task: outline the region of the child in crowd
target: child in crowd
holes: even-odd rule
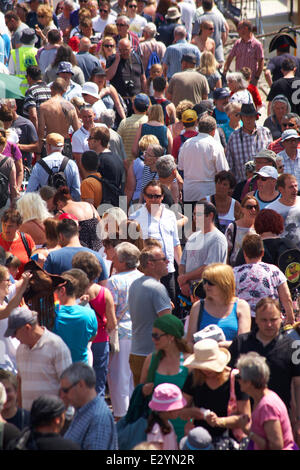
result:
[[[150,69],[149,78],[148,76],[147,83],[147,93],[149,96],[153,96],[154,92],[153,83],[152,83],[155,77],[159,76],[163,76],[163,69],[161,64],[153,64]]]

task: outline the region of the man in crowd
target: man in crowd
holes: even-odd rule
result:
[[[26,76],[29,87],[25,94],[23,106],[23,112],[24,116],[31,120],[37,131],[38,129],[38,120],[39,108],[41,104],[51,98],[51,90],[49,86],[42,80],[42,75],[41,71],[39,67],[34,65],[30,66],[26,69]]]
[[[83,153],[89,149],[88,140],[92,127],[94,127],[94,122],[95,114],[93,110],[91,105],[88,104],[81,107],[79,115],[82,125],[77,131],[73,133],[72,140],[72,155],[74,160],[75,160],[79,170],[80,174],[82,173],[81,161],[81,157]]]
[[[281,140],[281,144],[284,150],[277,155],[283,158],[282,159],[284,167],[284,172],[289,173],[295,176],[297,180],[299,187],[300,183],[300,148],[299,150],[300,136],[296,129],[287,129],[282,133]]]
[[[295,113],[288,113],[283,116],[283,117],[281,121],[281,131],[283,132],[288,129],[295,129],[299,134],[300,126],[300,117]],[[275,140],[268,145],[268,148],[277,154],[284,150],[284,149],[281,143],[281,137],[279,137],[279,138]],[[299,145],[300,147],[300,142]]]
[[[85,81],[89,80],[93,70],[101,64],[95,55],[90,54],[91,42],[89,38],[83,37],[80,41],[79,46],[79,50],[76,56],[77,64],[82,70],[84,75]]]
[[[156,53],[160,61],[161,62],[164,55],[166,51],[166,46],[160,41],[156,41],[155,37],[157,33],[157,29],[155,23],[150,22],[145,25],[143,32],[143,41],[140,42],[140,48],[142,61],[145,72],[148,66],[149,59],[153,51]]]

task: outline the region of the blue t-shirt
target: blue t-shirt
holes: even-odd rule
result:
[[[237,336],[238,332],[238,328],[237,305],[237,300],[233,307],[231,313],[227,317],[223,318],[218,318],[210,315],[204,308],[200,326],[198,323],[197,331],[199,331],[206,327],[206,326],[214,324],[219,326],[223,331],[224,334],[227,341],[231,341]]]
[[[102,271],[98,281],[102,281],[108,279],[108,274],[106,266],[102,257],[99,253],[92,250],[86,247],[64,247],[60,249],[50,252],[44,264],[44,268],[48,273],[53,274],[57,274],[59,275],[66,271],[72,268],[72,259],[74,255],[80,251],[87,251],[95,255],[98,259],[102,267]]]
[[[98,327],[97,319],[94,310],[89,307],[77,305],[71,306],[57,306],[55,325],[53,331],[56,334],[61,337],[70,350],[72,359],[72,362],[88,362],[88,353],[87,346],[89,341],[96,335]]]

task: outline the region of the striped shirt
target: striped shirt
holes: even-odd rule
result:
[[[42,394],[52,394],[58,396],[60,384],[60,377],[62,373],[72,362],[70,351],[61,338],[48,330],[43,326],[44,333],[32,348],[24,344],[20,344],[16,353],[16,360],[18,372],[21,378],[22,407],[28,410],[31,409],[32,402]]]
[[[27,91],[26,90],[23,108],[23,113],[24,117],[29,117],[29,107],[35,107],[37,111],[38,111],[41,104],[45,101],[49,100],[51,97],[51,91],[49,85],[41,81],[31,86]]]
[[[257,153],[262,149],[266,149],[273,139],[270,130],[267,128],[262,126],[258,126],[251,135],[245,132],[241,128],[233,132],[229,137],[226,152],[226,157],[230,168],[236,178],[237,183],[243,181],[245,178],[244,164],[250,160],[252,160]]]
[[[253,36],[250,40],[246,42],[239,38],[235,43],[229,55],[230,59],[236,58],[236,71],[240,71],[242,67],[247,67],[251,69],[252,75],[252,79],[257,75],[258,65],[259,60],[264,59],[264,53],[262,44]]]
[[[148,117],[144,114],[132,114],[131,116],[122,120],[120,124],[117,132],[121,137],[123,141],[126,154],[127,158],[130,162],[134,160],[134,157],[132,153],[132,149],[135,139],[136,133],[140,125],[144,124],[148,121]]]

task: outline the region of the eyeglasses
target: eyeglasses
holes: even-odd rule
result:
[[[108,48],[112,48],[115,46],[112,44],[104,44],[103,47]]]
[[[160,335],[157,333],[152,333],[152,338],[157,341],[163,336],[165,336],[168,334],[164,333]]]
[[[203,285],[207,285],[206,284],[210,286],[215,286],[215,284],[209,280],[205,278],[202,279]]]
[[[246,208],[244,209],[251,210],[252,209],[257,210],[258,208],[258,206],[256,205],[247,205],[243,207]]]
[[[159,261],[167,261],[167,257],[163,257],[161,258],[152,259],[150,260],[154,262]]]
[[[127,24],[124,24],[116,23],[116,26],[119,27],[127,26]]]
[[[135,8],[133,9],[137,8],[137,5],[131,4],[133,5],[128,5],[129,8]]]
[[[282,125],[281,123],[282,127],[294,127],[297,125],[294,123],[282,123]]]
[[[60,388],[60,391],[64,393],[65,394],[66,394],[75,386],[80,382],[78,381],[76,381],[76,382],[68,387],[62,388]]]
[[[105,13],[109,13],[109,10],[99,9],[100,12]]]
[[[163,195],[163,194],[158,195],[156,194],[150,194],[144,193],[145,197],[149,198],[150,199],[158,199],[164,196]]]

